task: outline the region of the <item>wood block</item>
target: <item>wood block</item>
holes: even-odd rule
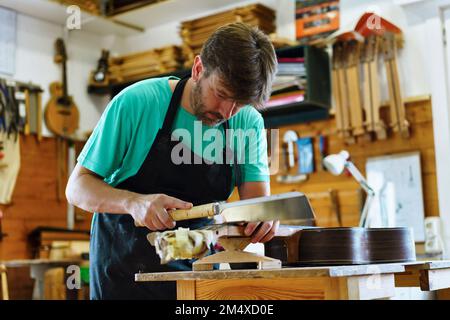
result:
[[[364,276],[352,277],[347,278],[348,300],[361,300],[378,299],[392,297],[395,295],[395,280],[393,274],[375,274],[368,276],[369,275]]]
[[[196,282],[194,281],[187,281],[179,280],[181,281],[177,281],[177,300],[195,300],[195,295],[196,291],[195,290],[196,286]]]
[[[44,300],[66,300],[66,287],[64,279],[65,279],[65,268],[52,268],[45,272],[44,279]]]
[[[2,297],[3,300],[9,300],[9,291],[8,287],[7,270],[5,266],[0,264],[0,278]]]
[[[450,300],[450,289],[445,289],[443,290],[438,290],[437,293],[437,299],[440,300]]]
[[[223,263],[256,263],[259,270],[268,269],[277,269],[281,268],[281,261],[277,259],[261,256],[254,253],[241,251],[224,251],[199,259],[193,263],[193,271],[199,271],[212,270],[214,264]]]
[[[414,271],[408,271],[401,273],[395,275],[395,286],[398,287],[420,287],[419,273],[418,269]]]
[[[420,270],[420,286],[422,290],[427,291],[431,291],[450,288],[450,268],[446,268],[444,269]]]

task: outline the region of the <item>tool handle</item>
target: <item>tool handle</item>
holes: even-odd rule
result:
[[[168,212],[171,217],[174,221],[179,221],[200,218],[207,217],[211,217],[215,215],[215,208],[217,205],[217,203],[211,203],[192,207],[191,209],[183,209],[173,210]],[[135,226],[143,226],[140,222],[135,221]]]
[[[182,209],[174,210],[169,212],[170,215],[174,221],[178,221],[207,217],[211,217],[215,215],[215,207],[218,203],[208,203],[210,204],[206,204],[192,207],[191,209]]]

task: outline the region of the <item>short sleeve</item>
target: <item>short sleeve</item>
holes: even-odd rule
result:
[[[122,95],[118,95],[110,102],[101,117],[92,134],[84,147],[77,160],[79,164],[88,169],[105,178],[110,177],[114,172],[120,168],[127,151],[132,135],[132,129],[130,117],[127,113],[126,103],[125,99]]]
[[[240,162],[241,178],[241,182],[269,182],[270,178],[268,166],[267,143],[266,132],[264,126],[264,122],[261,115],[255,110],[252,111],[247,119],[244,134],[244,140],[243,142],[245,155],[241,153],[241,157],[237,160]]]

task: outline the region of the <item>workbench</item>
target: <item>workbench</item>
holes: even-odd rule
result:
[[[450,261],[417,261],[419,262],[340,266],[300,267],[284,267],[280,269],[258,270],[251,269],[239,270],[189,271],[154,273],[139,273],[135,275],[135,281],[139,282],[156,281],[177,281],[177,300],[211,300],[215,299],[226,300],[271,300],[275,299],[294,300],[359,300],[388,298],[395,296],[395,287],[416,287],[420,286],[422,290],[436,290],[450,287]]]
[[[438,260],[434,261],[420,261],[413,263],[405,264],[405,271],[402,273],[396,274],[395,281],[396,287],[420,287],[422,291],[432,291],[446,289],[450,288],[450,261],[446,260]]]
[[[45,272],[51,268],[62,267],[66,268],[71,265],[80,265],[83,261],[80,259],[25,259],[19,260],[0,261],[0,265],[4,265],[6,269],[11,268],[30,267],[30,277],[35,280],[32,296],[33,300],[44,300],[44,284]]]

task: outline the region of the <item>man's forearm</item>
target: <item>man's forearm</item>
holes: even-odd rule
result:
[[[124,190],[114,188],[106,183],[98,175],[77,163],[69,179],[66,191],[67,200],[73,205],[90,212],[121,214],[130,214],[137,223],[146,227],[153,231],[169,229],[175,227],[175,223],[172,219],[167,210],[172,209],[191,209],[193,204],[164,194],[139,194]]]
[[[250,199],[252,198],[265,196],[269,196],[271,192],[270,189],[270,183],[266,182],[245,182],[238,187],[240,201],[241,200]]]
[[[86,173],[84,174],[72,174],[69,179],[66,191],[66,196],[69,203],[82,209],[89,212],[127,213],[129,212],[132,201],[137,194],[129,191],[114,188],[95,176]],[[73,170],[80,170],[79,165]]]

